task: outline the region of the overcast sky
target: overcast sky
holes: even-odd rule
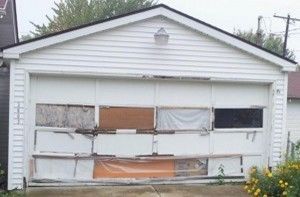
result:
[[[300,0],[159,0],[159,3],[163,3],[213,25],[232,33],[236,29],[248,30],[249,29],[257,29],[257,19],[260,14],[263,18],[262,28],[269,33],[281,33],[282,36],[285,29],[285,22],[283,19],[273,18],[274,14],[286,16],[289,13],[291,17],[300,18]],[[47,22],[45,15],[52,16],[53,13],[51,9],[54,5],[54,1],[60,1],[58,0],[16,0],[17,5],[19,32],[20,35],[26,34],[34,28],[29,21],[39,24]],[[290,34],[288,42],[288,47],[294,50],[296,54],[298,63],[300,60],[300,22],[296,22],[295,24],[291,24],[290,29]]]

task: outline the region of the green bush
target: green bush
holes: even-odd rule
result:
[[[282,196],[295,197],[300,197],[300,160],[296,161],[290,161],[283,164],[279,166],[271,172],[267,168],[262,170],[255,167],[251,168],[250,177],[246,184],[244,188],[248,194],[255,196],[266,197],[271,196],[278,197]]]

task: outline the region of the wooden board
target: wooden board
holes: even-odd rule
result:
[[[108,108],[100,108],[100,114],[99,119],[100,125],[100,129],[109,130],[123,129],[152,130],[154,129],[154,108],[140,108],[118,107],[110,107]]]
[[[175,167],[174,160],[165,160],[145,161],[138,160],[140,161],[134,160],[95,160],[93,177],[96,178],[158,178],[175,177]]]

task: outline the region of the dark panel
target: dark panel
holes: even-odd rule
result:
[[[0,68],[0,158],[1,168],[5,170],[5,172],[7,172],[8,164],[8,130],[9,110],[9,69],[7,68],[2,68],[4,67]],[[0,181],[0,186],[1,184],[1,179]]]
[[[215,109],[215,128],[262,128],[263,126],[263,109]]]
[[[107,108],[100,108],[100,129],[108,130],[125,129],[134,129],[149,130],[153,130],[154,128],[154,108],[138,108],[114,107],[111,107]]]
[[[14,44],[17,40],[17,32],[16,21],[15,17],[16,17],[15,13],[14,4],[13,0],[8,0],[8,2],[6,8],[6,15],[2,16],[4,17],[0,19],[0,48],[9,45]]]

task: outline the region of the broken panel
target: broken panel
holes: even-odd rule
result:
[[[148,130],[153,130],[154,128],[154,108],[142,108],[120,107],[109,107],[107,108],[100,108],[100,129],[106,130],[127,129]]]
[[[203,108],[199,109],[193,108],[159,108],[157,112],[157,130],[168,130],[166,131],[173,130],[177,131],[184,130],[209,130],[210,128],[210,109]]]
[[[36,107],[36,126],[51,127],[77,128],[81,128],[88,129],[94,128],[95,124],[95,110],[93,106],[68,105],[43,104],[37,104]]]
[[[175,177],[175,166],[173,160],[133,160],[119,159],[114,158],[110,159],[95,159],[94,178],[152,178]]]
[[[208,165],[207,159],[184,159],[180,160],[175,160],[175,176],[180,177],[184,177],[199,176],[203,176],[208,174],[208,168],[207,163]]]

